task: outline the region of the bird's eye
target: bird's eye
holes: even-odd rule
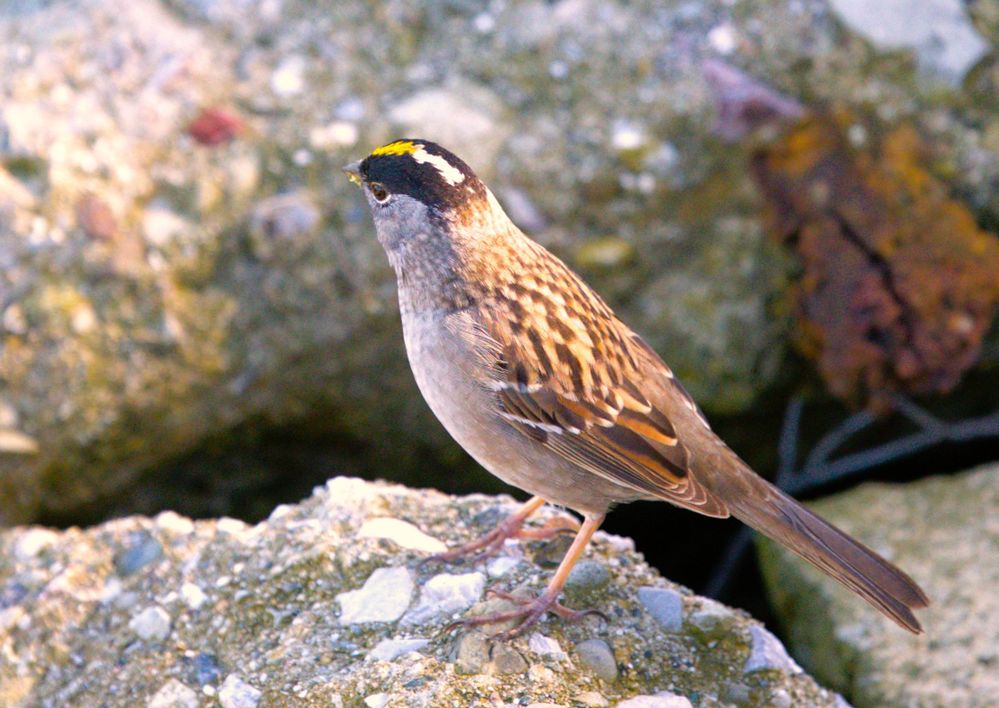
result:
[[[370,192],[376,201],[380,203],[384,203],[388,201],[390,194],[381,183],[370,183],[368,186]]]

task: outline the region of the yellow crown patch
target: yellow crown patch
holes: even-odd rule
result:
[[[384,145],[375,149],[370,156],[380,156],[403,155],[412,154],[420,150],[423,146],[408,140],[397,140],[397,141]]]

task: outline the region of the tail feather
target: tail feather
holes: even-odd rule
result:
[[[855,592],[905,629],[917,634],[924,631],[911,610],[927,607],[930,601],[917,583],[905,573],[870,549],[812,512],[744,467],[740,475],[743,485],[749,487],[737,495],[723,497],[733,515],[751,527],[778,542]]]

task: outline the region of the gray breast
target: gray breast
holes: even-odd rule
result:
[[[418,387],[433,412],[453,438],[487,470],[507,483],[558,504],[586,513],[597,514],[605,512],[609,505],[641,498],[642,494],[614,483],[576,465],[517,431],[498,415],[493,393],[481,383],[476,373],[483,363],[447,316],[439,311],[415,313],[411,311],[403,313],[403,326],[407,353]]]

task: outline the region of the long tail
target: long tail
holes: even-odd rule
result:
[[[753,472],[742,461],[735,458],[737,468],[724,476],[734,484],[723,484],[724,489],[713,489],[724,501],[734,516],[761,533],[782,544],[862,597],[905,629],[917,634],[924,631],[912,611],[929,605],[928,597],[912,578],[876,553],[807,509]]]

